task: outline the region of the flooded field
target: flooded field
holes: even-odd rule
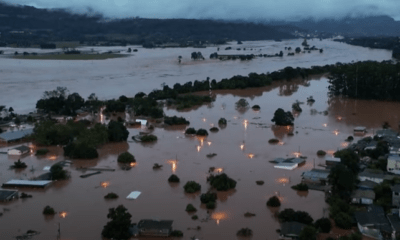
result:
[[[322,192],[310,191],[304,194],[294,191],[289,187],[300,182],[302,172],[325,162],[316,156],[316,151],[322,149],[331,154],[336,150],[346,146],[344,139],[351,135],[355,126],[362,124],[366,126],[370,134],[386,120],[394,127],[398,120],[396,114],[400,108],[400,104],[372,101],[358,101],[335,98],[329,99],[327,95],[327,78],[322,78],[309,81],[295,81],[278,83],[266,88],[218,92],[216,101],[209,105],[202,106],[195,110],[181,112],[171,109],[165,109],[166,115],[182,115],[191,122],[190,127],[207,129],[217,125],[218,118],[225,117],[228,121],[227,127],[204,138],[190,137],[183,135],[184,127],[170,129],[156,128],[153,133],[159,137],[158,142],[151,144],[144,144],[131,142],[104,146],[100,151],[100,160],[76,160],[68,169],[72,176],[70,180],[57,182],[45,190],[20,189],[34,196],[30,199],[21,199],[5,204],[0,204],[3,215],[0,219],[0,230],[2,239],[10,239],[30,229],[42,232],[33,239],[56,239],[59,222],[61,226],[61,239],[101,239],[100,233],[107,220],[106,215],[109,208],[122,204],[129,209],[134,223],[144,218],[167,219],[174,220],[173,227],[184,232],[184,239],[194,236],[206,240],[236,239],[236,232],[243,227],[250,227],[254,233],[253,239],[277,239],[279,224],[274,215],[276,211],[290,208],[309,212],[315,220],[323,216],[327,206]],[[218,193],[217,208],[209,213],[200,202],[199,194],[184,194],[183,187],[186,181],[193,180],[201,183],[203,193],[209,188],[206,178],[210,167],[217,167],[238,182],[235,191]],[[0,182],[5,182],[12,178],[26,179],[44,173],[43,168],[63,159],[61,147],[52,147],[50,153],[44,157],[27,156],[22,159],[29,167],[23,171],[8,170],[8,166],[12,164],[16,159],[0,153]],[[273,127],[271,121],[274,111],[279,107],[290,111],[293,101],[305,101],[311,94],[316,101],[312,106],[302,103],[303,112],[295,116],[294,136],[287,136],[289,129]],[[276,157],[295,156],[297,153],[307,157],[306,164],[292,171],[275,169],[269,161]],[[121,170],[116,161],[118,154],[128,150],[135,155],[137,162],[136,166],[128,171]],[[83,172],[80,167],[114,167],[116,172],[106,172],[84,179],[79,177]],[[234,103],[242,97],[246,98],[251,106],[257,104],[261,106],[261,111],[236,111]],[[46,205],[50,205],[58,212],[64,211],[68,214],[64,217],[56,215],[52,218],[43,217],[42,210]],[[266,207],[267,198],[277,194],[282,199],[282,205],[278,210]],[[198,210],[199,220],[191,220],[191,214],[185,213],[185,206],[191,202]],[[167,179],[173,173],[177,174],[182,181],[178,184],[168,184]],[[126,196],[132,191],[142,191],[137,200],[127,200]],[[103,197],[110,192],[116,192],[120,197],[116,200],[106,201]],[[267,142],[272,138],[278,138],[282,144],[271,145]],[[163,164],[162,170],[152,170],[153,163]],[[311,108],[321,112],[327,109],[328,115],[311,113]],[[243,216],[245,212],[256,213],[255,217],[247,218]],[[139,133],[140,129],[130,129],[130,137]],[[256,180],[262,180],[266,183],[261,186],[256,185]],[[212,159],[205,156],[210,153],[217,153]],[[192,230],[199,225],[202,230]]]
[[[228,120],[227,126],[205,138],[184,136],[185,127],[155,128],[153,134],[158,135],[158,142],[151,144],[134,143],[108,144],[99,150],[100,158],[96,160],[74,160],[72,166],[65,168],[71,172],[71,179],[54,183],[45,190],[19,189],[34,197],[0,204],[0,238],[5,240],[12,239],[30,229],[41,232],[32,239],[56,239],[59,223],[62,240],[101,239],[101,231],[107,220],[108,209],[122,204],[129,209],[133,223],[145,218],[174,220],[173,228],[184,232],[184,240],[194,236],[203,240],[236,239],[236,231],[247,226],[253,230],[253,239],[277,239],[279,224],[273,213],[288,208],[309,212],[315,220],[328,214],[323,192],[298,193],[289,187],[300,182],[302,172],[324,163],[316,154],[317,150],[324,150],[331,154],[336,150],[348,146],[344,139],[352,135],[354,126],[365,125],[370,135],[386,121],[397,130],[400,103],[354,100],[328,97],[327,92],[328,83],[325,75],[308,81],[298,80],[276,83],[266,88],[213,92],[216,96],[216,102],[190,110],[180,111],[164,108],[166,115],[176,115],[185,117],[191,122],[190,127],[208,129],[217,124],[219,118],[223,117]],[[217,48],[195,49],[142,49],[128,58],[99,61],[58,61],[20,60],[0,58],[0,105],[12,106],[18,112],[31,111],[44,91],[63,85],[85,97],[94,92],[103,99],[123,95],[131,96],[140,91],[149,92],[164,82],[171,85],[208,77],[218,80],[236,75],[277,70],[287,66],[305,67],[357,60],[389,60],[392,53],[382,50],[370,50],[325,40],[320,42],[315,40],[309,43],[325,50],[323,54],[316,52],[281,58],[260,58],[248,62],[209,60],[192,62],[189,58],[191,51],[201,51],[206,58]],[[216,209],[208,212],[201,203],[198,194],[184,194],[183,187],[187,181],[194,180],[201,184],[203,193],[210,189],[206,179],[210,167],[215,167],[237,181],[236,190],[227,192],[219,192]],[[25,156],[21,160],[27,163],[28,168],[22,171],[9,170],[9,166],[18,159],[0,153],[0,184],[12,179],[27,179],[44,173],[43,168],[63,159],[61,147],[52,147],[45,157]],[[296,115],[294,129],[274,127],[271,121],[274,111],[279,108],[289,111],[293,102],[297,100],[305,103],[308,96],[313,96],[316,101],[313,105],[301,104],[303,111]],[[292,171],[276,169],[269,161],[277,157],[293,157],[297,155],[307,156],[306,164]],[[279,42],[249,42],[239,47],[262,48],[262,53],[277,53],[286,46],[300,46],[301,40]],[[127,150],[136,156],[137,164],[131,170],[123,171],[117,163],[117,155]],[[113,167],[116,172],[106,172],[86,178],[79,178],[84,173],[80,167]],[[261,111],[251,110],[237,111],[234,103],[244,97],[251,105],[261,105]],[[267,208],[266,202],[272,195],[279,195],[283,205],[278,209]],[[66,211],[66,215],[56,215],[50,219],[41,213],[46,205],[50,205],[58,212]],[[196,207],[199,220],[193,220],[184,208],[190,203]],[[174,172],[182,181],[178,184],[168,184],[167,179]],[[126,196],[133,191],[142,191],[137,200],[127,200]],[[105,200],[103,196],[112,191],[119,195],[118,200]],[[130,137],[139,134],[140,129],[129,129]],[[279,138],[280,144],[268,144],[270,138]],[[151,169],[155,162],[164,166],[158,170]],[[247,212],[256,213],[255,217],[247,218],[243,216]],[[176,58],[183,55],[183,63],[179,65]],[[262,180],[266,183],[261,186],[256,185],[256,180]],[[217,153],[212,159],[205,156],[210,153]],[[0,152],[5,152],[9,147],[0,147]],[[322,114],[327,109],[328,115]],[[287,136],[292,131],[296,134]],[[195,230],[199,225],[202,230]]]
[[[55,50],[7,48],[0,48],[4,53],[0,58],[0,104],[10,106],[18,113],[26,113],[34,110],[36,102],[46,90],[52,90],[59,86],[67,87],[72,92],[77,92],[86,99],[93,92],[101,99],[115,98],[123,95],[132,96],[140,91],[147,93],[156,88],[161,88],[162,82],[170,85],[197,80],[203,80],[207,78],[219,80],[237,75],[246,75],[252,72],[265,73],[281,69],[288,66],[297,67],[310,67],[314,65],[333,64],[339,62],[346,63],[359,60],[375,60],[379,61],[391,59],[391,51],[362,48],[328,40],[309,40],[310,46],[315,46],[324,50],[322,54],[317,51],[291,56],[286,56],[288,52],[285,47],[295,48],[301,46],[302,39],[278,42],[266,41],[244,42],[241,46],[235,43],[219,46],[220,50],[217,54],[273,54],[284,51],[284,58],[259,58],[249,61],[231,61],[209,60],[210,53],[217,52],[217,47],[197,48],[181,48],[145,49],[140,46],[112,47],[84,47],[79,49],[83,51],[97,51],[101,52],[120,51],[131,56],[127,58],[100,60],[70,60],[66,61],[58,60],[37,60],[15,59],[10,58],[16,50],[20,53],[25,52],[49,53]],[[189,58],[194,51],[202,53],[206,60],[193,61]],[[130,54],[126,52],[129,47],[139,50]],[[178,63],[178,56],[182,56],[182,64]],[[223,50],[229,46],[234,50]]]

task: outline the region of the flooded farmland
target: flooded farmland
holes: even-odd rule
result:
[[[66,168],[72,173],[69,180],[56,182],[44,190],[20,189],[34,196],[30,199],[21,199],[7,203],[0,203],[0,227],[1,239],[12,239],[30,229],[41,232],[32,239],[56,239],[59,223],[62,239],[101,239],[100,233],[107,220],[108,209],[123,204],[132,215],[133,223],[145,218],[174,220],[173,228],[184,232],[184,239],[194,236],[203,240],[236,239],[236,231],[247,226],[253,230],[253,239],[278,239],[279,222],[274,216],[275,211],[291,208],[309,212],[315,220],[328,214],[323,192],[311,191],[305,194],[294,191],[290,187],[300,182],[302,172],[324,163],[316,154],[317,150],[324,150],[331,154],[338,149],[346,147],[345,139],[352,134],[354,126],[365,125],[370,135],[386,121],[397,127],[400,104],[375,101],[352,100],[338,97],[329,98],[327,94],[328,83],[325,75],[308,80],[297,80],[276,83],[266,88],[211,92],[216,95],[216,102],[191,110],[181,111],[165,108],[166,116],[181,115],[190,121],[190,127],[208,129],[218,125],[218,119],[224,116],[228,121],[227,127],[204,138],[184,136],[184,128],[155,128],[154,133],[158,138],[157,143],[145,144],[132,142],[106,145],[99,150],[100,158],[96,160],[74,160],[71,166]],[[215,51],[216,47],[203,49],[140,49],[136,55],[128,58],[99,61],[49,61],[19,60],[1,58],[0,102],[14,108],[16,112],[31,111],[44,91],[63,85],[85,97],[94,92],[103,99],[124,95],[131,96],[140,91],[149,92],[164,82],[170,85],[208,78],[219,80],[238,74],[273,71],[287,66],[302,67],[360,60],[390,60],[390,52],[382,50],[371,50],[334,42],[315,40],[309,44],[324,48],[324,54],[315,52],[292,57],[276,58],[260,58],[247,62],[210,60],[191,62],[188,57],[192,51],[201,51],[205,57]],[[200,203],[199,194],[184,194],[183,185],[188,181],[193,180],[201,184],[203,193],[210,189],[206,179],[210,167],[215,167],[237,181],[236,190],[219,193],[215,210],[208,210]],[[27,156],[22,159],[28,166],[27,170],[19,171],[7,169],[17,159],[0,153],[0,183],[13,179],[27,179],[44,173],[43,168],[63,159],[61,147],[51,147],[46,157]],[[295,115],[294,129],[272,126],[273,112],[279,107],[288,112],[296,99],[305,103],[308,96],[313,96],[316,101],[313,105],[301,104],[302,112]],[[292,171],[276,169],[269,161],[277,157],[293,157],[297,154],[307,156],[306,164]],[[240,47],[262,48],[264,53],[276,53],[286,46],[300,46],[301,40],[280,42],[256,42],[246,43]],[[137,163],[130,171],[122,170],[117,163],[117,155],[127,150],[135,156]],[[83,173],[80,167],[106,167],[115,168],[116,172],[106,172],[86,178],[79,178]],[[251,110],[237,111],[234,104],[241,98],[245,98],[251,105],[260,104],[260,111]],[[66,211],[66,216],[55,215],[52,219],[46,217],[41,213],[46,205],[51,205],[57,212]],[[266,202],[272,195],[278,195],[283,204],[278,210],[266,207]],[[197,209],[198,220],[192,220],[185,208],[191,202]],[[169,184],[167,179],[174,172],[182,181],[178,184]],[[137,200],[127,200],[126,196],[133,191],[142,191]],[[112,191],[119,195],[118,200],[105,200],[103,196]],[[129,129],[130,137],[139,134],[140,129]],[[270,138],[278,138],[281,144],[268,144]],[[152,170],[154,163],[163,164],[162,169]],[[178,55],[182,55],[184,61],[180,66],[176,60]],[[243,217],[246,212],[256,213],[250,218]],[[217,153],[214,158],[206,158],[208,153]],[[260,186],[256,184],[257,179],[266,183]],[[8,147],[2,147],[0,152],[6,151]],[[294,136],[288,135],[293,130]]]

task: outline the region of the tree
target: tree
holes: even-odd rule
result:
[[[213,187],[219,191],[226,191],[232,189],[236,187],[236,181],[230,178],[224,173],[220,174],[215,176],[214,175],[210,175],[207,179],[207,180],[210,184]]]
[[[285,126],[289,125],[293,125],[294,118],[291,112],[285,112],[283,109],[279,108],[275,111],[273,119],[270,121],[275,122],[276,125]]]
[[[185,184],[184,189],[186,193],[193,193],[199,191],[200,191],[201,187],[202,186],[194,181],[189,181]]]
[[[313,226],[308,226],[304,227],[299,236],[299,240],[314,240],[316,239],[317,231]]]
[[[15,111],[14,110],[11,106],[8,111],[11,113]]]
[[[337,226],[343,229],[350,229],[352,226],[353,219],[352,218],[349,214],[343,212],[339,212],[335,217],[334,219],[336,226]]]
[[[168,182],[176,182],[176,183],[180,182],[180,180],[178,176],[174,174],[173,174],[168,178]]]
[[[123,205],[120,205],[116,208],[110,208],[108,213],[107,216],[108,219],[112,219],[103,227],[102,234],[102,236],[107,238],[118,239],[129,239],[131,236],[129,230],[129,229],[131,225],[131,218],[132,216]]]
[[[354,188],[356,179],[353,172],[344,165],[342,164],[338,164],[331,168],[330,173],[328,177],[329,178],[329,182],[332,186],[333,190],[336,192],[340,192],[345,193],[345,192],[349,193]]]
[[[129,131],[127,129],[122,123],[114,121],[110,121],[110,122],[108,125],[108,135],[109,141],[113,142],[117,142],[126,141],[129,135]]]
[[[273,196],[267,201],[266,205],[270,207],[279,207],[281,204],[279,198],[277,196]]]
[[[66,170],[63,170],[63,167],[59,164],[55,164],[50,168],[50,172],[52,176],[52,180],[64,180],[68,178],[68,176]]]
[[[93,159],[98,157],[98,153],[96,149],[93,147],[91,147],[84,143],[71,143],[64,147],[64,155],[73,159]]]
[[[319,230],[324,233],[329,233],[331,229],[332,225],[330,219],[328,218],[320,218],[322,219],[318,219],[315,223],[315,228]]]
[[[120,163],[127,163],[136,162],[135,158],[134,157],[131,153],[127,152],[125,152],[123,153],[118,156],[118,160],[116,160]]]
[[[312,217],[306,212],[302,211],[294,211],[293,209],[289,208],[287,209],[282,210],[284,211],[279,212],[278,217],[280,221],[285,222],[289,222],[294,221],[306,224],[308,225],[312,223],[313,221]]]

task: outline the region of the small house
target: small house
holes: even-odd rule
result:
[[[389,221],[386,217],[383,208],[380,206],[375,205],[371,205],[367,207],[367,211],[361,211],[354,214],[357,224],[359,230],[363,235],[377,239],[391,239],[392,233],[393,235],[393,230],[391,225]]]
[[[354,204],[363,204],[368,205],[373,204],[373,202],[375,199],[375,192],[372,190],[364,190],[358,189],[352,192],[354,193],[351,196],[351,202]]]
[[[354,133],[361,134],[365,134],[367,132],[366,127],[362,126],[358,126],[354,128]]]
[[[10,201],[16,198],[18,198],[18,191],[14,190],[6,190],[0,189],[0,202],[5,202]]]
[[[330,171],[329,170],[321,169],[313,169],[309,171],[307,171],[302,173],[302,182],[307,183],[315,184],[326,185],[328,182],[328,177],[330,173]]]
[[[361,181],[365,181],[367,180],[372,181],[379,184],[383,182],[385,180],[391,180],[396,176],[392,175],[388,175],[383,173],[383,171],[375,169],[365,169],[364,171],[358,174],[358,179]]]
[[[387,171],[396,174],[400,174],[400,156],[398,155],[390,155],[387,160]]]
[[[398,133],[396,131],[389,129],[380,129],[382,130],[377,130],[376,132],[376,136],[381,137],[397,137]]]
[[[400,184],[397,184],[392,187],[392,205],[398,207],[400,207]]]
[[[143,219],[145,220],[140,220],[137,225],[137,226],[139,230],[139,234],[140,236],[161,237],[168,237],[172,231],[172,225],[173,221],[171,220],[163,220],[157,221],[159,220],[155,220]]]
[[[335,165],[341,162],[341,159],[339,158],[331,157],[327,156],[326,158],[325,156],[325,161],[327,166],[331,165]]]
[[[19,147],[18,147],[11,149],[8,150],[8,155],[23,155],[30,152],[31,149],[27,146],[21,146]]]
[[[308,225],[297,222],[283,222],[281,225],[280,236],[281,238],[298,239],[299,236],[304,227],[305,227]]]

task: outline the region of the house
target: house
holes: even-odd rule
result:
[[[400,215],[399,217],[400,212],[397,208],[394,213],[393,211],[392,214],[388,214],[387,217],[389,221],[391,224],[393,230],[392,239],[399,239],[400,235]]]
[[[139,230],[139,235],[142,236],[164,237],[168,237],[172,231],[172,225],[173,221],[171,220],[163,220],[157,221],[159,220],[155,220],[143,219],[145,220],[140,220],[137,225],[137,226]]]
[[[31,149],[27,146],[23,146],[25,145],[21,146],[11,149],[8,150],[8,155],[23,155],[30,152]]]
[[[281,224],[280,237],[281,238],[298,239],[299,236],[304,227],[305,227],[308,225],[297,222],[284,222]]]
[[[375,192],[371,190],[362,190],[358,189],[354,191],[353,192],[351,196],[351,202],[354,204],[363,204],[368,205],[373,204],[373,202],[375,199]]]
[[[388,219],[386,218],[384,210],[381,206],[374,205],[370,205],[367,207],[367,211],[356,212],[354,214],[357,224],[359,230],[363,235],[377,239],[387,239],[387,238],[391,239],[393,232],[392,226]]]
[[[52,181],[30,180],[11,180],[7,182],[2,184],[2,187],[9,187],[13,188],[18,187],[25,187],[40,188],[44,188],[49,185]]]
[[[357,186],[358,189],[365,190],[373,190],[376,185],[377,187],[378,183],[368,180],[364,180],[366,181],[360,181],[360,182]]]
[[[321,169],[313,169],[309,171],[307,171],[302,173],[302,182],[306,183],[317,184],[326,185],[328,182],[328,177],[330,173],[330,171],[329,170]]]
[[[398,207],[400,207],[400,184],[397,184],[392,187],[392,205]]]
[[[387,171],[396,174],[400,174],[400,156],[398,155],[389,155],[388,159],[387,160]]]
[[[288,159],[280,158],[276,158],[273,160],[269,162],[274,163],[276,163],[277,164],[273,167],[276,168],[281,169],[292,170],[296,168],[305,164],[305,160],[301,158],[286,158]]]
[[[32,134],[33,134],[33,127],[32,129],[28,129],[22,130],[17,131],[7,132],[0,134],[0,142],[4,142],[6,143],[15,141],[23,139],[23,138],[28,136]]]
[[[385,180],[391,180],[396,176],[384,174],[383,171],[374,169],[365,169],[364,171],[358,174],[358,179],[361,181],[365,181],[367,180],[372,181],[379,184],[383,182]]]
[[[358,126],[354,128],[354,133],[363,134],[367,132],[366,127],[362,126]]]
[[[14,190],[6,190],[0,189],[0,202],[4,202],[14,200],[12,199],[18,198],[18,191]]]
[[[341,162],[341,159],[339,158],[331,157],[327,156],[326,158],[325,156],[325,161],[327,166],[331,165],[335,165]]]
[[[382,130],[377,130],[375,135],[379,137],[397,137],[398,133],[396,131],[389,129],[380,129]]]

